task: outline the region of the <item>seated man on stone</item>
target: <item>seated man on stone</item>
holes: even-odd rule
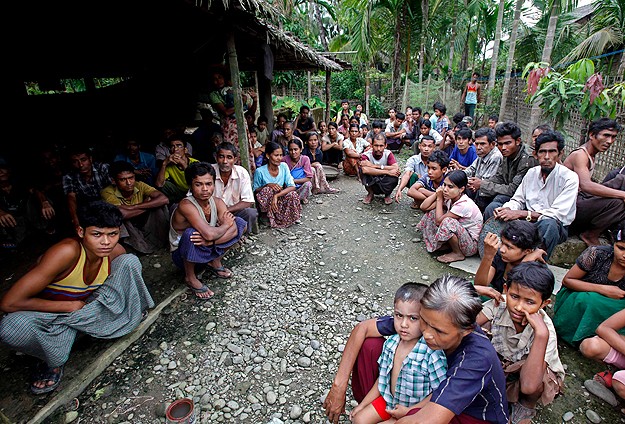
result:
[[[478,193],[480,188],[481,180],[490,178],[495,175],[503,159],[501,152],[496,146],[497,140],[496,132],[492,129],[488,127],[478,129],[475,133],[475,139],[474,144],[478,157],[471,165],[464,169],[469,181],[466,193],[469,197],[475,200],[479,195]]]
[[[163,161],[156,178],[156,187],[166,195],[171,205],[180,202],[187,194],[189,187],[185,179],[185,169],[191,164],[198,161],[189,155],[187,148],[187,139],[184,134],[176,133],[169,137],[170,149],[171,154]]]
[[[112,205],[99,201],[82,206],[78,211],[79,221],[76,238],[67,238],[49,248],[34,267],[17,281],[0,300],[0,310],[6,313],[0,322],[0,340],[11,348],[36,358],[41,362],[29,388],[35,395],[53,391],[59,384],[74,341],[78,332],[97,338],[108,339],[121,337],[131,332],[138,326],[148,309],[153,307],[154,303],[143,281],[141,263],[135,255],[125,254],[124,248],[118,243],[122,218],[121,212]]]
[[[250,176],[247,170],[243,167],[235,164],[238,157],[238,150],[232,143],[224,142],[217,147],[216,159],[217,163],[212,165],[215,170],[216,175],[214,196],[222,200],[233,215],[241,218],[247,222],[247,231],[251,232],[257,220],[258,215],[258,211],[254,204],[255,201]]]
[[[190,165],[185,171],[185,176],[190,189],[190,194],[180,202],[171,216],[169,233],[170,247],[174,264],[179,268],[184,270],[186,284],[195,294],[197,298],[205,300],[209,299],[215,294],[199,280],[197,273],[207,269],[218,278],[229,278],[233,275],[232,271],[222,265],[222,259],[228,249],[238,242],[246,229],[246,223],[242,218],[236,217],[230,212],[223,201],[213,196],[214,192],[216,174],[212,165],[204,162],[197,162]]]
[[[108,172],[109,164],[94,162],[91,153],[88,148],[84,146],[76,145],[71,148],[69,155],[70,162],[73,169],[68,174],[64,175],[62,180],[63,190],[67,200],[69,212],[74,228],[80,227],[78,219],[77,208],[90,202],[100,200],[100,194],[102,189],[111,184],[111,179]]]
[[[371,150],[364,152],[359,163],[359,168],[360,180],[366,188],[368,195],[364,198],[363,203],[370,204],[373,199],[375,194],[383,194],[385,204],[389,206],[392,202],[391,195],[399,180],[400,171],[399,166],[392,152],[387,149],[386,137],[381,133],[375,136]]]
[[[405,169],[400,181],[398,188],[395,195],[395,200],[398,204],[402,197],[402,190],[407,187],[409,188],[421,178],[427,175],[428,163],[430,154],[435,150],[435,141],[433,137],[428,136],[424,136],[418,144],[418,148],[421,153],[411,156],[406,162]],[[410,207],[418,208],[414,202]]]
[[[625,221],[625,175],[616,173],[615,178],[597,184],[592,179],[597,153],[606,152],[616,140],[619,132],[622,128],[614,119],[602,118],[591,122],[589,129],[589,140],[584,144],[570,153],[563,164],[579,176],[579,186],[580,191],[577,197],[577,213],[573,226],[574,232],[580,232],[580,237],[588,246],[600,245],[599,237],[604,231]]]
[[[157,173],[156,159],[153,154],[142,151],[140,143],[135,138],[127,138],[124,148],[125,152],[118,154],[113,161],[125,161],[131,164],[134,170],[136,180],[143,182],[150,185],[154,185],[154,179]]]
[[[507,221],[518,219],[525,219],[531,222],[536,222],[539,235],[542,240],[542,248],[546,251],[548,260],[557,244],[565,242],[568,236],[568,227],[572,223],[576,213],[576,200],[579,184],[578,176],[559,162],[564,149],[565,143],[563,136],[558,131],[545,131],[537,139],[535,145],[535,153],[540,165],[532,168],[528,171],[511,199],[500,207],[494,210],[495,218]]]
[[[103,189],[101,195],[103,200],[117,207],[122,212],[123,220],[120,237],[124,243],[141,253],[148,254],[167,246],[168,234],[167,226],[169,216],[167,206],[169,202],[164,194],[143,182],[137,181],[133,166],[129,163],[124,161],[116,161],[110,166],[110,171],[114,184]]]
[[[536,161],[527,151],[522,141],[520,128],[515,122],[504,122],[497,126],[495,130],[497,135],[497,145],[504,159],[495,174],[491,177],[480,180],[479,184],[480,189],[475,201],[479,208],[484,211],[484,223],[492,216],[495,209],[508,201],[515,192],[529,168],[537,165]],[[473,185],[475,188],[475,179]]]

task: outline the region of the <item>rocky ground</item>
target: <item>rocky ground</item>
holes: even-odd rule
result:
[[[239,249],[229,252],[224,262],[236,273],[232,279],[218,280],[207,274],[202,278],[217,294],[209,301],[199,301],[189,292],[171,303],[147,332],[96,379],[76,401],[70,403],[46,422],[121,423],[163,423],[165,406],[176,399],[187,397],[194,400],[199,423],[326,423],[320,401],[329,387],[350,331],[357,322],[391,311],[394,290],[406,281],[429,282],[448,271],[469,278],[473,276],[439,263],[427,252],[414,228],[420,216],[408,207],[408,200],[386,207],[379,197],[369,206],[363,205],[364,190],[355,179],[341,176],[332,184],[342,190],[339,194],[317,196],[305,207],[301,224],[282,230],[263,228]],[[566,392],[551,405],[540,410],[535,423],[561,423],[565,417],[570,423],[585,423],[590,417],[608,423],[625,422],[616,409],[606,405],[584,389],[583,381],[604,368],[599,364],[591,364],[572,349],[562,346],[561,354],[567,370]],[[147,282],[156,289],[156,301],[161,300],[182,282],[181,274],[172,267],[167,252],[142,257]],[[19,423],[29,419],[3,405],[2,411]]]

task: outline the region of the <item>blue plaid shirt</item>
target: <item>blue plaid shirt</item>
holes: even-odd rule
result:
[[[391,392],[391,377],[395,352],[400,340],[400,335],[393,335],[386,340],[382,353],[378,361],[380,370],[378,389],[390,410],[398,404],[406,406],[411,406],[421,401],[435,389],[446,379],[447,363],[444,352],[440,350],[433,350],[429,348],[422,337],[418,341],[412,351],[404,358],[400,372],[397,379],[394,396]]]
[[[65,196],[71,193],[75,193],[80,201],[88,201],[101,200],[100,191],[109,185],[113,182],[109,176],[109,164],[93,162],[92,167],[92,180],[87,182],[78,171],[74,170],[63,176],[62,183]]]

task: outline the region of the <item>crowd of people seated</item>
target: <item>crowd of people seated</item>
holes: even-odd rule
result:
[[[396,296],[396,318],[367,324],[371,335],[397,334],[384,361],[386,377],[394,366],[392,350],[443,350],[434,361],[445,364],[417,400],[408,395],[403,404],[423,409],[402,409],[381,374],[377,392],[372,381],[363,383],[362,405],[351,414],[355,422],[377,422],[429,414],[470,423],[482,411],[486,421],[507,422],[509,400],[517,422],[529,423],[539,400],[547,404],[560,391],[564,374],[554,346],[555,335],[582,349],[587,356],[624,367],[623,352],[610,330],[621,331],[625,321],[619,314],[625,294],[625,166],[612,171],[601,184],[591,180],[597,155],[609,149],[622,127],[607,117],[590,123],[587,142],[563,159],[564,137],[544,124],[533,130],[531,142],[524,143],[519,125],[492,117],[486,127],[474,129],[472,117],[457,114],[449,119],[445,105],[436,102],[433,116],[417,107],[400,112],[390,108],[387,121],[369,121],[360,104],[352,111],[346,99],[332,122],[315,122],[305,104],[292,122],[282,113],[269,133],[267,116],[254,120],[256,94],[245,94],[246,123],[250,169],[242,168],[231,88],[221,73],[215,73],[211,101],[220,118],[220,125],[203,122],[191,133],[168,127],[156,144],[129,135],[120,140],[116,155],[98,160],[85,144],[71,144],[64,150],[48,146],[37,152],[38,172],[31,178],[15,177],[16,164],[0,160],[0,241],[3,252],[15,250],[31,230],[56,241],[32,270],[18,280],[0,302],[0,309],[7,314],[0,322],[1,341],[42,361],[30,387],[33,393],[47,393],[57,387],[77,331],[104,338],[117,337],[135,328],[153,303],[141,277],[140,263],[125,248],[142,255],[169,247],[173,263],[184,273],[184,282],[199,300],[210,299],[215,293],[201,281],[201,274],[208,271],[217,278],[232,278],[233,272],[222,262],[224,255],[260,222],[272,228],[285,228],[297,223],[311,196],[340,191],[327,182],[327,166],[355,178],[364,186],[363,204],[370,204],[380,194],[386,207],[396,203],[402,207],[403,191],[410,201],[409,207],[423,212],[417,226],[428,252],[441,252],[438,260],[447,264],[480,253],[482,258],[473,286],[454,278],[442,278],[429,289],[407,288]],[[489,374],[477,360],[476,367],[488,374],[487,405],[468,399],[466,388],[454,382],[450,372],[467,373],[466,365],[458,357],[483,348],[485,335],[476,325],[491,325],[495,356],[507,358],[502,370]],[[553,276],[545,265],[557,244],[566,241],[570,231],[577,231],[588,247],[565,278],[556,299],[553,324],[542,311],[553,291]],[[345,371],[349,374],[358,350],[348,342],[350,356],[326,405],[330,417],[344,406]],[[109,279],[115,286],[128,278],[134,283],[126,291],[93,303],[91,296]],[[136,304],[123,322],[110,316],[102,327],[92,320],[106,308],[128,308],[128,301]],[[506,399],[505,377],[518,371],[531,385],[517,384]],[[79,319],[58,323],[53,314],[81,311]],[[422,321],[420,329],[402,330],[407,315]],[[474,301],[477,295],[497,300],[482,311]],[[404,148],[412,153],[401,170],[396,156]],[[614,380],[617,389],[623,376],[602,373],[601,381]],[[448,379],[453,388],[449,393],[435,390]],[[387,418],[377,398],[381,396],[392,411]],[[453,309],[458,296],[467,298],[462,310]],[[63,324],[63,337],[52,339],[41,334],[55,334]],[[600,246],[600,236],[610,236],[611,245]],[[443,334],[456,334],[454,340],[444,340]],[[514,347],[508,338],[521,335]],[[454,395],[468,402],[454,404]]]

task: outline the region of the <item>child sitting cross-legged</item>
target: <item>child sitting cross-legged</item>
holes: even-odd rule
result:
[[[558,353],[556,332],[551,320],[543,308],[549,303],[555,284],[554,275],[545,264],[533,261],[520,263],[510,271],[504,289],[503,301],[491,300],[485,303],[477,319],[478,324],[490,330],[492,337],[491,341],[501,360],[506,377],[506,395],[511,408],[510,424],[529,424],[536,413],[535,409],[539,400],[542,405],[548,405],[562,389],[565,372]]]
[[[397,333],[386,340],[379,361],[379,379],[363,400],[350,414],[351,422],[358,424],[394,423],[429,396],[446,378],[447,363],[444,351],[430,349],[422,337],[420,326],[420,301],[427,288],[423,283],[406,283],[397,290],[394,301],[394,326]]]

